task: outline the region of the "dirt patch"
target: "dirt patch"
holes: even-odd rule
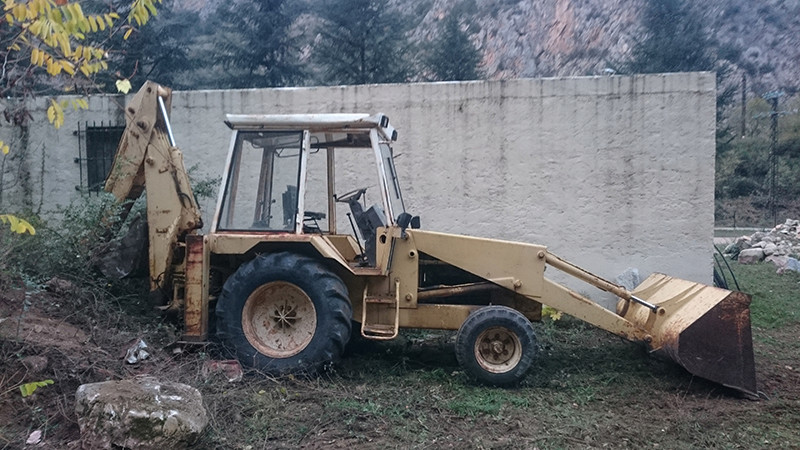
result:
[[[453,333],[406,330],[396,341],[380,343],[354,338],[342,363],[314,378],[291,377],[276,379],[249,371],[240,383],[228,383],[223,377],[203,378],[202,363],[225,355],[213,346],[192,348],[167,345],[175,338],[174,328],[154,315],[138,319],[127,316],[98,321],[91,311],[67,311],[47,305],[63,304],[65,299],[44,291],[29,296],[24,329],[33,331],[23,339],[0,338],[0,448],[20,448],[32,430],[44,430],[44,448],[60,449],[76,447],[79,433],[74,414],[74,394],[79,384],[146,374],[191,385],[201,390],[212,423],[195,448],[256,449],[315,448],[511,448],[675,448],[708,447],[743,448],[800,446],[795,426],[800,422],[799,324],[772,329],[753,329],[759,390],[765,394],[761,401],[744,400],[734,392],[693,376],[674,364],[649,357],[644,349],[570,318],[536,327],[540,350],[535,367],[519,387],[501,389],[475,385],[458,366],[453,351]],[[152,357],[134,366],[122,362],[126,346],[139,336],[149,341]],[[24,292],[7,292],[0,300],[2,318],[21,311],[26,299]],[[22,398],[17,387],[22,382],[52,379],[54,384],[37,390],[32,397]],[[22,361],[31,355],[47,358],[45,369],[30,370]]]

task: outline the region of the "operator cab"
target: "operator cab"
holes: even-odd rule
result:
[[[304,234],[338,235],[338,229],[352,230],[361,251],[359,256],[369,265],[375,266],[376,228],[399,224],[407,227],[410,216],[405,211],[391,145],[398,137],[385,115],[347,114],[306,114],[300,115],[227,115],[226,124],[234,130],[212,230],[217,233]],[[359,234],[366,250],[362,249]]]

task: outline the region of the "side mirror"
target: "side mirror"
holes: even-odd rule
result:
[[[414,216],[413,218],[412,216],[410,223],[410,227],[413,229],[418,229],[421,227],[420,222],[420,216]]]
[[[397,223],[404,232],[405,230],[413,220],[413,218],[410,213],[404,212],[397,217]]]

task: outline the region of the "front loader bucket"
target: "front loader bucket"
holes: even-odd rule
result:
[[[620,301],[617,312],[638,327],[648,330],[650,334],[646,339],[651,351],[667,357],[685,368],[692,374],[753,395],[757,393],[749,309],[750,297],[746,294],[714,287],[661,274],[652,274],[631,293],[636,297],[657,307],[655,311],[632,301]]]

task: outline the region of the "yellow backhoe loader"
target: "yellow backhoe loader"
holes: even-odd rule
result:
[[[244,364],[272,374],[311,373],[340,358],[354,328],[367,339],[393,340],[401,328],[458,330],[455,348],[458,361],[476,380],[495,385],[513,384],[521,380],[534,362],[537,346],[531,321],[540,319],[543,303],[672,359],[693,374],[752,395],[756,393],[748,295],[654,273],[631,292],[549,252],[546,246],[424,231],[403,202],[391,148],[398,135],[382,114],[228,115],[226,123],[233,133],[216,209],[210,221],[210,232],[200,235],[200,213],[169,124],[170,90],[148,81],[126,108],[127,126],[105,187],[121,201],[138,197],[146,187],[151,291],[167,296],[171,307],[183,312],[184,340],[203,341],[208,338],[210,305],[215,305],[216,334]],[[619,297],[616,311],[611,311],[544,276],[546,265]],[[352,169],[336,166],[335,154],[348,161],[370,161],[372,177],[347,193],[337,194],[337,175]],[[347,232],[338,232],[337,208],[347,213],[338,215]],[[365,207],[367,194],[376,202]]]

